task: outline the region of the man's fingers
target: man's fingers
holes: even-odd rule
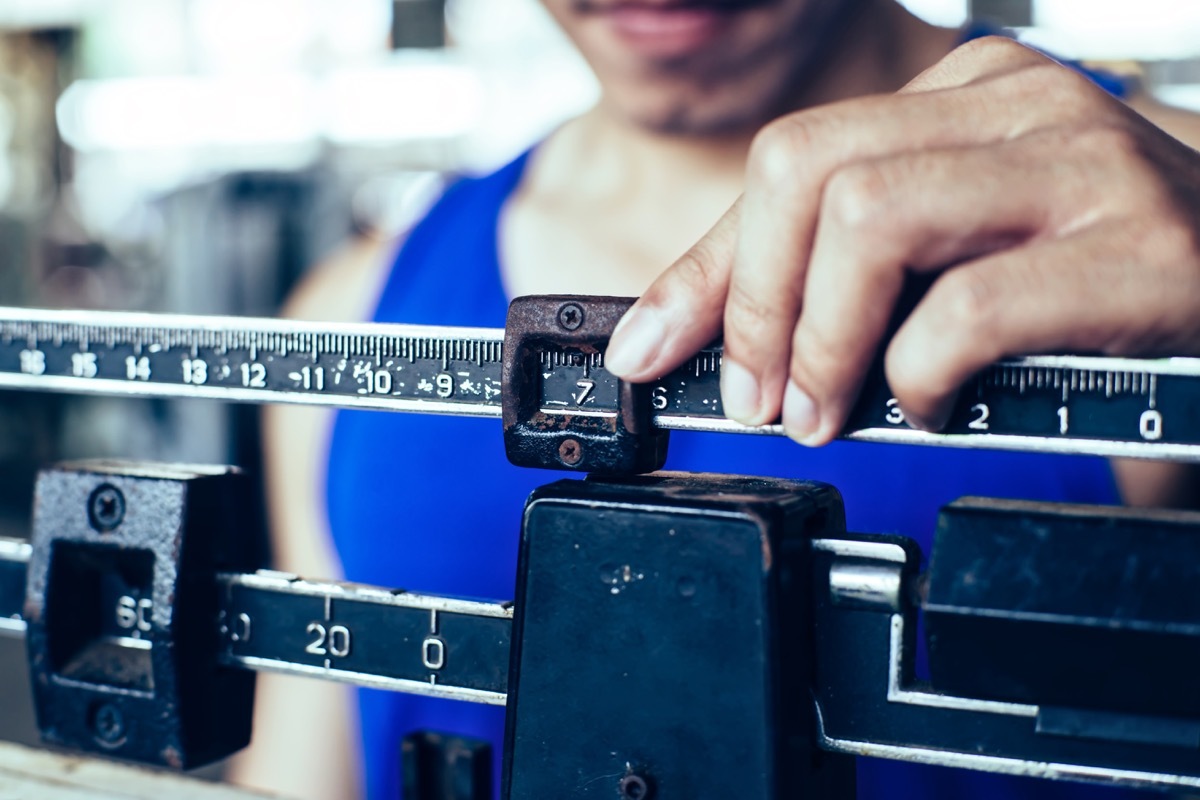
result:
[[[848,165],[901,154],[928,150],[1000,144],[1056,125],[1075,111],[1064,102],[1039,105],[1037,113],[992,113],[987,108],[1028,107],[1028,83],[1017,73],[961,89],[862,99],[783,118],[765,128],[756,139],[748,165],[742,227],[734,261],[724,319],[723,399],[727,416],[746,424],[761,424],[778,418],[783,403],[792,331],[806,295],[806,277],[823,193],[830,176]],[[1064,83],[1063,96],[1074,96],[1076,77],[1057,77],[1066,70],[1033,53],[1043,81]],[[1112,101],[1090,97],[1100,91],[1092,86],[1076,104]],[[913,187],[919,195],[929,191],[928,187]]]
[[[1002,248],[1018,246],[1036,237],[1055,237],[1082,226],[1103,202],[1088,191],[1088,181],[1099,177],[1060,163],[1051,181],[1042,180],[1062,134],[1049,132],[1023,140],[984,147],[930,151],[859,163],[836,172],[826,185],[804,293],[815,300],[806,304],[791,342],[790,381],[784,399],[783,422],[790,436],[807,444],[822,444],[835,437],[847,418],[864,376],[884,336],[907,273],[941,268]]]
[[[956,127],[948,117],[945,95],[930,94],[919,97],[877,97],[779,119],[759,133],[750,154],[741,226],[724,313],[724,356],[722,372],[722,397],[726,416],[748,425],[764,424],[779,417],[785,389],[792,331],[804,300],[804,287],[824,186],[830,175],[843,165],[901,152],[969,143],[979,136],[985,141],[1003,138],[1005,132],[998,125],[994,131]]]
[[[1156,220],[1134,219],[1103,223],[1071,236],[998,253],[942,274],[893,339],[886,354],[886,377],[908,420],[916,426],[933,430],[943,425],[957,388],[984,367],[1002,357],[1039,352],[1098,352],[1115,355],[1194,351],[1200,326],[1200,272],[1194,254],[1181,245],[1176,258],[1163,249],[1163,228]],[[1131,244],[1126,248],[1113,247],[1118,241]],[[1158,310],[1152,317],[1145,313],[1149,307]]]
[[[626,314],[614,331],[605,354],[606,367],[621,378],[636,382],[652,380],[669,372],[718,336],[741,215],[741,203],[739,199],[704,237],[660,276]]]
[[[746,190],[741,202],[702,241],[658,279],[627,317],[609,345],[608,365],[620,377],[637,381],[650,380],[673,369],[723,330],[725,347],[722,395],[727,416],[746,424],[759,424],[777,419],[782,409],[796,321],[804,304],[806,279],[822,198],[829,176],[850,164],[926,150],[1001,144],[1074,118],[1080,105],[1110,103],[1094,86],[1080,93],[1079,79],[1035,53],[1013,49],[1013,60],[1031,64],[954,89],[859,99],[791,115],[767,126],[756,139],[748,161]],[[1029,112],[1031,91],[1046,99]],[[1022,74],[1036,69],[1034,80]]]
[[[985,36],[962,44],[945,57],[921,73],[900,90],[901,94],[961,87],[985,77],[999,74],[1051,61],[1047,57],[1007,37],[999,36]]]

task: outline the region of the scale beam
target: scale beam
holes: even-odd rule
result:
[[[223,664],[253,671],[301,675],[366,687],[504,706],[513,611],[511,603],[492,603],[426,595],[343,582],[307,581],[286,573],[262,569],[254,573],[217,575],[221,596],[216,628],[221,644],[218,660]],[[23,638],[27,630],[22,609],[32,545],[20,540],[0,536],[0,635]],[[123,607],[118,596],[114,614],[131,605],[134,613],[120,618],[131,623],[123,643],[136,649],[139,642],[150,643],[138,628],[137,599]]]
[[[306,581],[284,573],[262,571],[255,574],[218,576],[225,595],[220,614],[220,629],[226,644],[221,656],[222,663],[256,670],[309,676],[369,687],[497,705],[506,704],[507,674],[513,612],[511,603],[490,603],[424,595],[347,583]]]
[[[412,412],[501,417],[505,330],[381,324],[339,324],[260,319],[0,308],[0,387],[51,392],[169,398],[206,398],[238,402],[303,404]],[[1036,356],[999,362],[966,384],[944,432],[933,434],[909,428],[879,369],[870,374],[843,437],[867,441],[1194,461],[1200,461],[1200,358],[1127,359],[1080,356]],[[681,367],[648,387],[644,394],[652,424],[660,429],[783,435],[779,424],[750,428],[724,418],[719,394],[721,349],[705,349]],[[541,415],[609,419],[618,416],[619,381],[605,369],[603,354],[566,346],[540,352],[541,378],[535,404]],[[583,312],[600,299],[575,298]]]

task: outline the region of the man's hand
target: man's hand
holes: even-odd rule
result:
[[[941,427],[958,387],[979,369],[1004,356],[1056,351],[1138,355],[1200,352],[1200,155],[1170,137],[1078,74],[1010,40],[990,37],[962,46],[895,95],[858,99],[785,116],[763,129],[751,147],[744,196],[711,231],[655,282],[617,328],[607,352],[608,368],[630,381],[654,380],[677,366],[724,331],[722,395],[726,416],[752,426],[781,418],[790,436],[807,444],[825,444],[839,433],[884,335],[906,276],[909,272],[936,274],[932,286],[886,347],[887,379],[909,422],[929,430]]]

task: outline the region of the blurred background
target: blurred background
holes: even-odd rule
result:
[[[564,119],[591,106],[598,90],[588,70],[532,0],[0,0],[0,305],[270,315],[304,271],[355,239],[390,242],[427,206],[449,174],[489,170],[514,156]],[[259,461],[255,409],[214,404],[0,394],[0,535],[25,536],[35,470],[63,458],[100,456],[237,464],[254,470]],[[914,12],[948,27],[983,18],[1019,29],[1025,39],[1063,56],[1101,62],[1130,75],[1166,102],[1200,109],[1200,2],[1168,0],[905,0]],[[0,739],[33,739],[20,643],[0,642]]]

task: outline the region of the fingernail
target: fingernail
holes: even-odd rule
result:
[[[783,425],[789,437],[802,444],[812,445],[811,439],[817,432],[820,422],[817,408],[813,399],[794,382],[790,380],[785,391],[782,416]]]
[[[919,430],[934,433],[941,431],[947,423],[953,406],[949,404],[944,404],[934,409],[929,416],[919,416],[911,412],[905,412],[905,420],[910,427]]]
[[[721,364],[721,395],[724,412],[727,418],[746,424],[757,424],[761,403],[761,392],[756,378],[746,369],[736,362],[726,359]]]
[[[615,328],[604,356],[605,367],[611,372],[621,377],[633,376],[644,370],[660,347],[665,334],[665,328],[658,313],[648,309],[633,309],[624,315]]]

